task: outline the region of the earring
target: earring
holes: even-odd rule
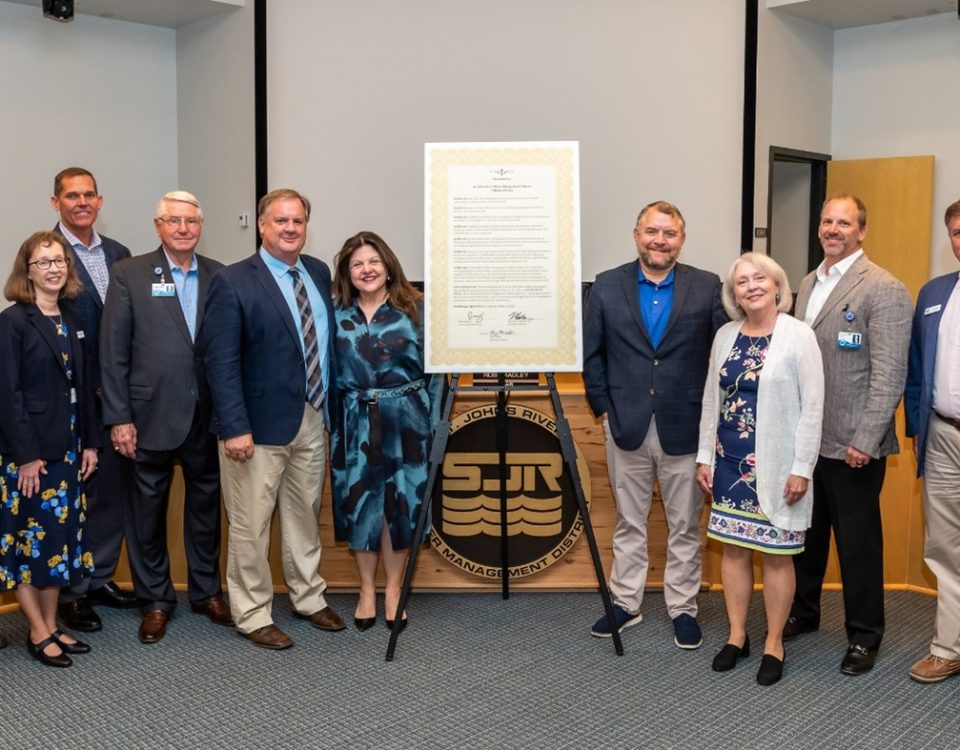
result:
[[[779,290],[775,295],[775,302],[778,306],[779,305],[781,301],[781,296],[779,292]]]

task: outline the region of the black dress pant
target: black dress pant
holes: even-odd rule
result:
[[[95,570],[91,575],[61,591],[60,600],[66,602],[85,596],[88,591],[97,589],[111,582],[119,561],[123,540],[131,536],[130,497],[132,490],[132,463],[111,449],[110,427],[103,429],[101,437],[102,445],[99,455],[98,468],[84,484],[87,505],[86,518],[83,531],[85,548],[92,554]]]
[[[203,425],[197,408],[188,436],[180,447],[167,451],[152,451],[138,447],[133,467],[134,485],[132,508],[134,539],[128,541],[135,593],[141,601],[142,612],[158,609],[170,612],[176,607],[176,595],[170,572],[167,538],[167,516],[169,492],[176,459],[180,463],[184,479],[183,540],[188,568],[188,597],[191,604],[197,606],[222,592],[219,566],[221,526],[219,469],[216,438]]]
[[[862,468],[852,468],[843,461],[820,456],[813,475],[813,507],[812,524],[806,535],[805,551],[794,558],[796,577],[796,592],[791,614],[803,626],[818,627],[820,622],[820,601],[824,576],[829,556],[831,528],[835,536],[842,581],[846,631],[849,642],[873,650],[878,649],[884,632],[883,543],[880,497],[886,471],[886,458],[874,459]]]

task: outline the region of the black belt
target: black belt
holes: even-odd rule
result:
[[[943,415],[938,412],[934,411],[935,416],[944,422],[950,425],[957,430],[960,431],[960,419],[948,417]]]

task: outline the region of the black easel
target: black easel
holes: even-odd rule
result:
[[[502,598],[509,598],[509,558],[507,528],[506,480],[506,458],[508,422],[506,409],[509,393],[513,391],[540,391],[549,390],[556,417],[557,432],[563,458],[571,478],[585,535],[587,539],[607,620],[615,623],[612,603],[606,583],[576,461],[576,453],[571,430],[564,413],[553,373],[546,373],[547,386],[506,383],[504,375],[500,372],[497,384],[464,386],[459,385],[459,374],[453,374],[441,411],[441,417],[433,439],[428,478],[423,501],[412,539],[417,540],[422,538],[433,492],[444,456],[450,433],[450,417],[454,400],[458,391],[497,391],[497,446],[500,456],[500,497],[501,561]],[[406,567],[398,606],[386,654],[386,661],[392,661],[402,624],[402,616],[408,599],[420,545],[415,543],[411,548]],[[617,656],[624,654],[619,632],[613,627],[612,638]]]

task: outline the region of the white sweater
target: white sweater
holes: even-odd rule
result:
[[[756,423],[756,466],[758,501],[763,512],[776,527],[789,530],[804,530],[810,526],[812,511],[812,481],[803,497],[792,506],[787,505],[783,493],[788,476],[792,474],[811,479],[818,456],[823,415],[824,381],[821,354],[814,332],[804,323],[784,313],[779,313],[759,378]],[[733,321],[723,326],[715,335],[704,393],[696,463],[714,467],[718,424],[722,400],[718,374],[741,330],[744,321]]]

